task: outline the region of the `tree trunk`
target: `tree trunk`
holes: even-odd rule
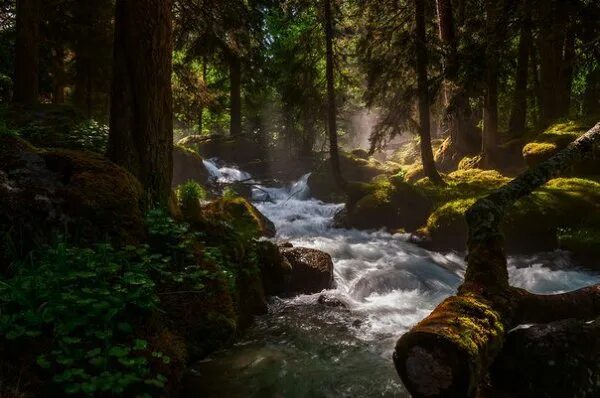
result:
[[[583,105],[583,111],[584,115],[594,115],[600,113],[600,66],[597,65],[592,71],[590,71],[586,79],[586,86],[584,94]]]
[[[242,132],[241,98],[241,60],[237,55],[233,54],[230,57],[230,118],[231,116],[230,125],[230,134],[233,136],[240,135]]]
[[[536,111],[535,123],[537,127],[541,127],[543,123],[542,120],[542,93],[540,80],[540,72],[538,51],[535,46],[531,45],[531,73],[532,77],[533,91],[535,102],[535,113]]]
[[[65,58],[65,51],[61,43],[54,47],[53,51],[52,72],[53,81],[53,85],[52,104],[61,104],[65,103],[65,87],[66,83]]]
[[[522,7],[521,25],[517,61],[517,66],[515,82],[515,88],[509,124],[509,130],[512,136],[522,136],[526,130],[527,107],[527,90],[529,63],[532,39],[531,22],[531,18],[529,0],[523,0]]]
[[[93,25],[92,17],[92,12],[93,4],[86,2],[80,2],[75,4],[75,17],[82,28],[79,32],[75,40],[75,80],[73,101],[77,107],[85,111],[88,118],[91,117],[92,107],[92,81],[94,77],[92,62],[92,54],[96,49],[93,48],[91,43],[93,35],[92,29]]]
[[[333,13],[331,0],[324,0],[324,25],[326,44],[326,69],[327,91],[327,122],[328,128],[330,160],[332,169],[332,173],[337,186],[343,190],[346,184],[341,172],[339,157],[337,125],[337,117],[335,87],[334,63],[333,36],[334,38],[333,17]]]
[[[575,34],[574,27],[570,26],[566,35],[563,51],[561,82],[562,89],[559,98],[559,111],[561,115],[568,116],[570,112],[572,87],[576,54],[575,53]]]
[[[428,79],[427,70],[428,62],[425,23],[425,7],[424,0],[414,0],[416,26],[415,33],[416,55],[416,68],[418,84],[418,97],[420,145],[423,169],[425,174],[434,184],[443,184],[443,180],[436,169],[431,143],[430,110]]]
[[[437,0],[437,7],[439,31],[440,38],[444,47],[444,57],[443,66],[445,79],[444,86],[444,95],[446,108],[443,125],[448,134],[452,151],[457,152],[457,160],[466,155],[476,152],[475,141],[471,136],[475,130],[474,126],[470,123],[471,110],[466,95],[463,91],[459,79],[459,62],[452,4],[451,0]]]
[[[480,382],[503,347],[506,332],[519,325],[526,323],[546,323],[568,318],[593,319],[600,315],[600,284],[569,293],[553,295],[536,295],[509,285],[507,265],[500,225],[505,212],[514,202],[530,193],[592,153],[594,146],[600,142],[600,122],[595,127],[551,159],[524,173],[506,185],[476,202],[467,212],[466,217],[469,228],[468,251],[468,264],[463,285],[458,289],[458,294],[447,299],[434,310],[431,314],[398,340],[394,354],[394,363],[405,385],[413,397],[474,397]]]
[[[129,170],[142,184],[145,190],[145,207],[166,204],[171,193],[173,139],[171,75],[172,71],[172,31],[171,0],[118,0],[116,7],[114,59],[109,142],[109,156],[113,161]]]
[[[541,13],[540,19],[541,27],[539,35],[538,44],[540,59],[541,119],[542,124],[546,125],[557,119],[568,115],[568,109],[565,105],[570,101],[564,98],[565,95],[570,96],[570,80],[567,73],[570,53],[569,13],[564,4],[558,1],[553,1],[546,7],[537,12]]]
[[[40,0],[18,0],[16,12],[17,16],[16,29],[15,79],[13,100],[17,103],[27,105],[38,103],[39,85],[39,55],[40,33]]]
[[[202,105],[199,110],[198,125],[198,134],[201,135],[203,134],[204,122],[204,108]],[[203,84],[206,88],[207,86],[207,62],[206,57],[204,57],[202,67],[202,74]]]
[[[496,0],[485,0],[486,14],[486,39],[487,43],[486,52],[486,90],[484,102],[484,122],[482,140],[482,153],[484,164],[490,168],[493,162],[493,157],[498,145],[498,61],[499,54],[498,47],[500,43],[498,29],[499,5]]]

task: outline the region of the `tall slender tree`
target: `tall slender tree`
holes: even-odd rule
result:
[[[544,7],[536,7],[537,22],[539,29],[537,44],[539,51],[540,79],[540,86],[541,124],[546,125],[557,119],[568,115],[571,92],[572,67],[574,38],[571,23],[571,11],[568,2],[552,0],[546,3]]]
[[[334,33],[334,28],[332,4],[332,0],[323,0],[324,12],[324,25],[326,45],[326,69],[327,91],[327,121],[328,129],[330,158],[333,176],[336,183],[339,188],[344,188],[346,184],[341,171],[339,156],[337,122],[337,116],[335,86],[334,61],[334,51],[333,47]]]
[[[170,194],[172,175],[173,121],[171,81],[172,67],[172,31],[171,0],[118,0],[116,7],[113,81],[112,87],[109,145],[109,157],[118,164],[123,166],[139,179],[145,190],[145,207],[166,203]]]
[[[520,30],[520,34],[517,58],[517,65],[514,92],[509,124],[509,131],[514,136],[518,136],[523,134],[526,128],[527,108],[527,90],[529,63],[532,41],[531,11],[530,8],[529,0],[523,0],[521,4]]]
[[[437,184],[444,183],[436,168],[431,144],[430,121],[430,104],[428,78],[427,67],[428,63],[426,37],[425,20],[425,7],[424,0],[414,0],[416,25],[415,32],[416,56],[416,67],[418,86],[418,93],[419,125],[420,143],[422,163],[425,174],[433,182]]]
[[[17,18],[16,28],[17,32],[16,43],[15,74],[14,96],[13,100],[18,103],[28,105],[38,102],[39,86],[39,56],[40,34],[40,14],[41,0],[17,0],[16,16]]]
[[[459,156],[471,153],[475,150],[473,140],[469,135],[473,133],[474,129],[469,120],[471,111],[468,100],[459,80],[459,65],[458,48],[452,3],[451,0],[436,0],[439,30],[439,35],[444,48],[443,70],[445,83],[444,86],[444,96],[446,111],[444,124],[448,134],[453,151],[457,152]]]
[[[241,93],[242,75],[241,60],[237,54],[231,53],[229,57],[230,87],[230,134],[234,136],[242,134],[242,112]]]
[[[484,109],[483,134],[482,137],[482,154],[485,167],[491,167],[492,158],[498,144],[498,85],[499,51],[498,47],[500,44],[498,26],[499,8],[500,6],[498,0],[485,0],[486,22],[485,30],[486,42],[486,67]]]

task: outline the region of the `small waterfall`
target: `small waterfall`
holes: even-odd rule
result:
[[[299,200],[304,200],[310,198],[310,191],[308,187],[308,178],[310,177],[310,173],[305,175],[295,182],[284,187],[268,187],[261,185],[256,186],[253,190],[253,200],[260,202],[267,201],[278,201],[294,199]]]
[[[214,180],[220,183],[230,183],[238,181],[244,181],[251,182],[251,175],[248,173],[232,167],[219,167],[215,159],[208,160],[204,159],[203,162],[209,173],[209,177]]]

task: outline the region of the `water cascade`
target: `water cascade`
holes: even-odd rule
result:
[[[408,241],[408,235],[387,233],[382,231],[363,231],[333,228],[333,217],[344,205],[326,203],[310,198],[306,175],[297,182],[281,187],[256,186],[252,192],[256,205],[277,227],[277,241],[291,241],[294,245],[314,248],[327,252],[334,258],[336,288],[323,293],[344,305],[329,307],[318,303],[319,294],[288,299],[272,298],[269,314],[259,318],[233,347],[215,354],[197,365],[194,370],[201,381],[197,396],[248,397],[407,397],[393,367],[390,354],[398,337],[426,315],[442,300],[453,293],[460,284],[465,270],[463,255],[455,253],[442,254],[425,250]],[[600,277],[576,268],[564,251],[527,256],[512,257],[509,261],[511,283],[537,293],[554,293],[574,290],[600,281]],[[205,161],[212,176],[222,182],[251,180],[251,176],[233,168],[219,168],[213,161]]]

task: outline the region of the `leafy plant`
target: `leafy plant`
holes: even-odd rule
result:
[[[204,187],[203,187],[194,180],[188,180],[183,184],[178,187],[177,191],[177,195],[180,203],[184,203],[188,202],[192,200],[205,200],[207,197],[207,193]]]
[[[70,139],[72,148],[73,147],[90,150],[100,153],[104,153],[107,149],[108,141],[109,129],[108,125],[99,122],[93,119],[89,119],[81,123],[74,128]]]
[[[228,187],[225,188],[222,193],[223,198],[228,199],[234,199],[238,197],[239,197],[239,195],[233,188],[228,186]]]
[[[27,344],[28,339],[35,338],[48,347],[47,351],[37,357],[37,362],[67,394],[94,395],[101,393],[122,394],[128,391],[150,391],[164,386],[165,376],[151,373],[147,356],[163,354],[149,352],[147,341],[134,337],[134,323],[146,314],[156,310],[159,301],[151,271],[164,269],[162,257],[149,254],[146,247],[128,247],[120,252],[109,245],[99,245],[92,249],[72,247],[63,242],[50,247],[45,247],[32,253],[29,261],[20,264],[16,275],[11,279],[0,282],[0,333],[16,344]]]

